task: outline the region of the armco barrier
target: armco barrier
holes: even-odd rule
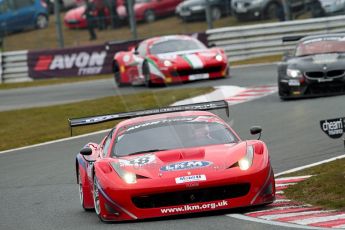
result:
[[[286,36],[303,35],[309,35],[334,32],[345,32],[345,16],[336,16],[334,17],[330,17],[281,22],[244,26],[240,26],[223,28],[208,30],[207,32],[209,44],[221,47],[226,51],[230,61],[234,61],[266,56],[281,54],[292,49],[295,44],[293,43],[282,44],[282,37]]]
[[[1,55],[0,60],[0,82],[18,82],[29,81],[33,80],[29,77],[28,68],[27,55],[28,51],[16,51],[14,52],[5,52],[0,54]]]

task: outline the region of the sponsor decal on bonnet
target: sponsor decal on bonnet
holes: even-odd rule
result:
[[[181,170],[194,169],[199,168],[206,167],[212,164],[212,162],[206,161],[197,161],[193,160],[195,161],[187,161],[174,163],[163,166],[160,170],[163,171],[176,171]]]

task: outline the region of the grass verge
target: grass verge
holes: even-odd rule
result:
[[[329,209],[335,209],[345,211],[345,197],[344,193],[345,189],[345,159],[341,159],[325,164],[294,173],[283,176],[315,175],[314,176],[304,181],[292,186],[289,186],[285,191],[284,189],[284,194],[290,199],[303,202],[314,205],[323,207]]]
[[[181,100],[214,91],[212,87],[205,87],[203,88],[191,88],[168,90],[160,90],[152,92],[145,92],[136,94],[126,95],[126,97],[116,96],[109,97],[81,102],[62,105],[1,112],[0,115],[0,135],[1,139],[0,146],[0,150],[4,150],[24,146],[35,144],[67,137],[70,135],[67,118],[91,116],[99,114],[106,114],[153,108],[169,105],[176,101]],[[93,126],[80,127],[72,130],[75,136],[81,134],[109,128],[114,127],[114,121]]]
[[[79,77],[60,78],[48,79],[36,80],[28,82],[26,82],[4,83],[0,84],[0,90],[7,89],[21,88],[30,87],[46,86],[48,85],[63,84],[80,82],[85,81],[91,81],[95,80],[108,79],[114,77],[110,74],[108,75],[94,75]]]

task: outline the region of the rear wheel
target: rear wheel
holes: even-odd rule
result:
[[[47,27],[48,25],[48,19],[46,15],[41,14],[39,15],[38,15],[36,19],[35,26],[38,29],[42,29]]]
[[[155,21],[156,17],[156,16],[153,10],[147,10],[147,12],[146,10],[144,14],[145,20],[146,22],[150,23],[154,21]]]

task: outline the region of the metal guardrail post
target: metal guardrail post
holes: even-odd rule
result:
[[[0,84],[4,83],[3,82],[3,73],[2,75],[3,72],[3,68],[2,57],[2,53],[0,50]]]
[[[211,12],[210,0],[206,0],[206,5],[205,9],[206,19],[208,27],[208,29],[213,29],[213,20]]]

